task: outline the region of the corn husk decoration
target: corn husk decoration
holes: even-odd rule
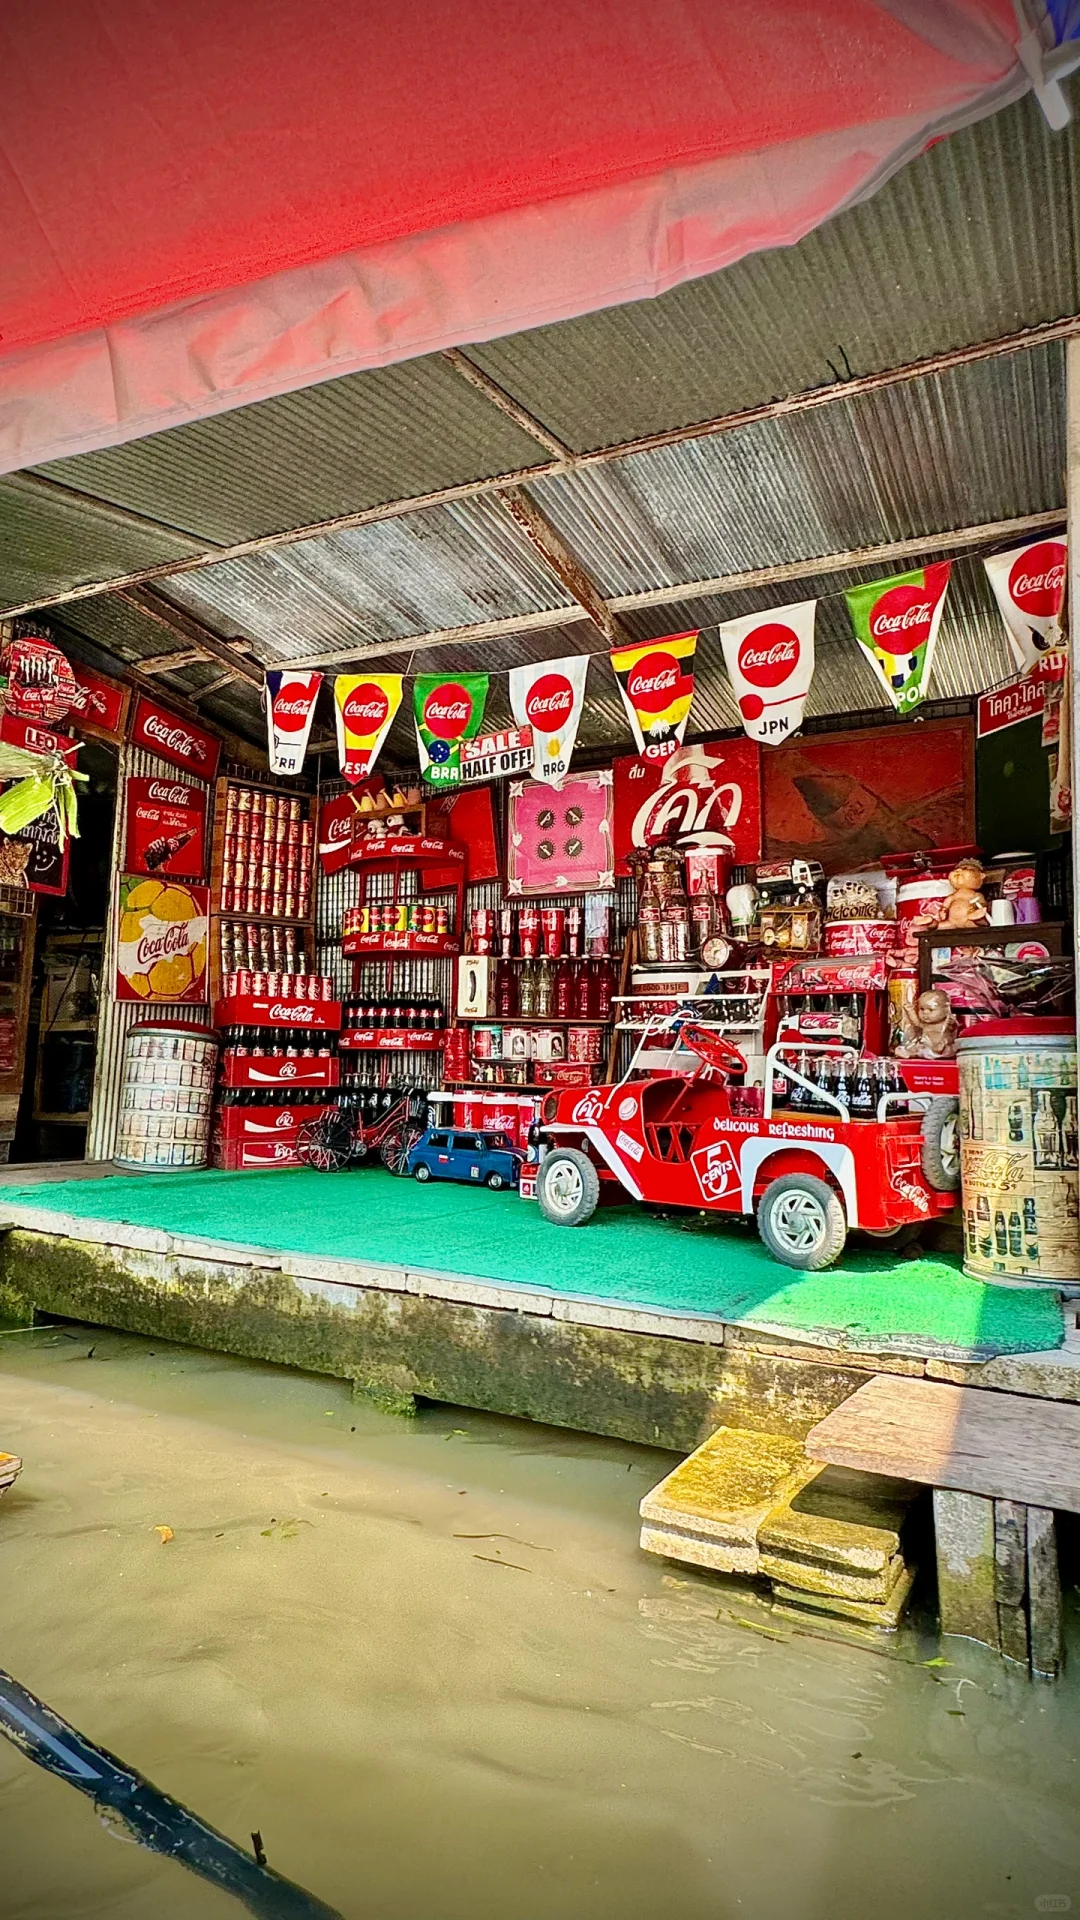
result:
[[[0,795],[0,833],[15,835],[51,809],[57,820],[61,848],[69,837],[78,837],[77,808],[75,781],[84,781],[89,777],[69,766],[62,754],[54,752],[39,754],[0,740],[0,782],[13,782]]]

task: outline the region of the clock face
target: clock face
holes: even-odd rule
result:
[[[701,956],[703,963],[712,968],[724,969],[732,953],[731,943],[723,937],[715,936],[706,940],[702,945]]]

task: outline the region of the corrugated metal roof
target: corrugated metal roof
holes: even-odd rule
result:
[[[198,532],[217,542],[235,541],[435,490],[451,484],[534,465],[548,457],[544,449],[488,403],[436,355],[390,367],[363,372],[99,452],[50,463],[39,471],[70,486]]]
[[[268,661],[296,659],[324,648],[329,654],[357,644],[570,605],[569,597],[496,501],[483,497],[288,546],[171,579],[163,585],[168,597],[216,629],[241,634],[257,645]]]
[[[58,581],[70,586],[116,577],[119,573],[201,551],[200,542],[163,530],[160,534],[138,526],[122,526],[90,502],[84,506],[31,490],[17,475],[0,479],[0,606],[20,605],[56,591]]]
[[[608,597],[625,594],[1052,509],[1064,502],[1064,355],[1058,344],[963,367],[803,414],[748,425],[731,432],[629,457],[613,464],[531,482],[529,489]]]
[[[1080,120],[1058,135],[1050,132],[1036,102],[1031,97],[938,143],[869,198],[787,248],[749,256],[721,272],[686,284],[660,297],[472,347],[469,355],[566,442],[581,450],[713,417],[830,382],[847,362],[855,375],[876,371],[1080,311]]]

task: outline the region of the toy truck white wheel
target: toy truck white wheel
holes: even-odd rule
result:
[[[761,1239],[774,1257],[787,1265],[809,1271],[821,1270],[833,1264],[844,1248],[847,1232],[844,1208],[837,1194],[821,1179],[809,1174],[795,1173],[780,1176],[767,1187],[758,1207],[758,1228]]]
[[[578,1226],[586,1223],[596,1210],[599,1198],[599,1178],[595,1167],[584,1153],[572,1148],[557,1148],[545,1155],[540,1167],[537,1182],[537,1196],[541,1212],[549,1222],[563,1226]]]
[[[936,1192],[954,1192],[960,1187],[960,1145],[958,1101],[951,1096],[941,1096],[934,1099],[922,1119],[922,1171],[928,1183]]]

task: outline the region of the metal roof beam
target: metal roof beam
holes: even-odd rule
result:
[[[511,488],[501,495],[502,503],[517,527],[537,554],[612,647],[625,638],[610,607],[584,566],[530,495],[523,488]]]
[[[260,691],[263,685],[263,671],[241,656],[238,647],[246,650],[247,642],[239,642],[231,645],[185,612],[146,587],[136,586],[131,589],[116,593],[115,597],[183,643],[173,657],[175,663],[181,651],[215,661],[232,674]]]
[[[533,480],[609,464],[659,449],[713,437],[760,422],[782,419],[995,358],[1068,339],[1080,333],[1080,313],[1074,315],[987,341],[954,349],[904,366],[831,384],[713,418],[581,453],[570,452],[530,467],[463,482],[293,528],[254,537],[209,551],[209,543],[201,539],[202,552],[172,561],[157,562],[119,576],[73,587],[0,611],[0,619],[69,604],[104,592],[118,591],[330,535],[487,494],[502,493]]]
[[[472,361],[460,348],[445,349],[440,356],[454,371],[524,432],[533,438],[560,461],[574,462],[575,452],[540,422],[489,375]]]
[[[613,597],[604,604],[613,615],[645,611],[651,608],[822,577],[839,572],[915,559],[922,555],[948,553],[956,556],[1061,528],[1066,518],[1064,507],[1044,512],[795,561],[709,579],[701,579]],[[350,650],[306,656],[289,664],[299,670],[345,665],[350,662],[526,634],[595,619],[583,610],[563,607],[360,645]],[[614,645],[628,636],[617,631]]]

